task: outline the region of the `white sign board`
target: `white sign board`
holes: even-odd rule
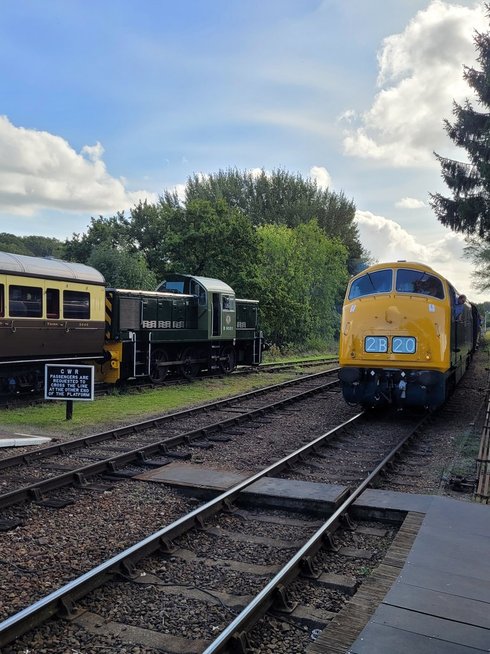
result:
[[[46,364],[45,369],[45,382],[44,387],[46,400],[67,400],[90,401],[94,400],[94,366],[86,365],[68,365]]]

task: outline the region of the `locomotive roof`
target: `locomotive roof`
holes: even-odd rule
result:
[[[233,290],[228,284],[217,279],[204,277],[190,276],[201,284],[206,290],[214,292],[223,292],[235,294]]]
[[[32,277],[72,280],[79,282],[85,282],[100,285],[105,285],[105,278],[95,269],[83,264],[68,262],[56,259],[36,257],[0,252],[0,272],[8,274],[17,274]]]
[[[164,280],[159,286],[160,286],[168,280],[169,281],[187,279],[191,279],[195,280],[207,291],[234,294],[233,289],[227,284],[218,279],[177,273],[169,273]]]
[[[397,261],[378,263],[367,267],[352,277],[353,279],[366,273],[378,270],[382,270],[388,268],[411,268],[413,269],[427,271],[439,277],[443,277],[432,268],[426,264],[418,262],[401,260],[397,260]]]

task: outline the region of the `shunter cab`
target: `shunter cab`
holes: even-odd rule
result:
[[[457,311],[458,294],[449,282],[429,267],[418,263],[401,261],[369,267],[350,281],[344,302],[341,329],[339,360],[341,368],[340,375],[344,397],[349,402],[372,406],[392,403],[397,405],[438,406],[465,371],[476,345],[474,323],[475,307],[466,301]]]
[[[262,350],[262,335],[258,328],[258,302],[251,300],[237,300],[232,288],[220,280],[179,274],[173,274],[167,276],[155,292],[108,289],[106,300],[106,349],[109,360],[103,367],[102,376],[107,381],[144,376],[148,376],[156,383],[162,382],[170,371],[176,371],[189,378],[194,377],[200,370],[231,372],[238,363],[256,365],[260,363]]]

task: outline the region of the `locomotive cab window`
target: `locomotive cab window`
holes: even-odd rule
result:
[[[32,287],[12,285],[9,288],[9,315],[12,317],[42,317],[42,289],[37,287]]]
[[[65,319],[73,319],[86,320],[90,319],[90,294],[86,292],[72,291],[63,291],[63,314]]]
[[[198,300],[198,304],[201,306],[207,306],[207,294],[205,288],[200,284],[192,279],[190,286],[190,294],[197,296]]]
[[[184,281],[172,280],[166,280],[163,285],[163,288],[159,288],[164,291],[182,294],[184,293]]]
[[[0,286],[0,317],[4,317],[5,315],[5,303],[4,290],[4,286],[2,283]]]
[[[398,269],[396,279],[396,292],[428,295],[440,299],[444,299],[444,291],[442,281],[438,278],[422,271],[403,269]]]
[[[228,311],[234,311],[235,309],[235,300],[232,296],[224,295],[223,294],[222,300],[222,304],[223,310]]]
[[[374,272],[367,273],[353,281],[350,288],[348,299],[351,300],[360,297],[380,293],[386,293],[392,290],[392,269],[387,269]]]

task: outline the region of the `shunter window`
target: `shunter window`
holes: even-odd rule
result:
[[[4,317],[5,315],[5,309],[4,290],[4,286],[2,283],[0,286],[0,317]]]
[[[440,299],[444,299],[444,294],[443,285],[440,279],[434,276],[421,271],[405,269],[398,269],[396,277],[396,291],[399,292],[428,295]]]
[[[46,317],[49,319],[59,319],[60,315],[59,289],[46,289]]]
[[[198,304],[201,306],[207,306],[207,297],[206,290],[198,283],[192,280],[191,285],[190,293],[198,297]]]
[[[72,291],[63,291],[63,315],[65,319],[75,319],[86,320],[90,318],[90,294],[86,292]]]
[[[184,294],[184,281],[170,280],[166,280],[163,284],[164,288],[159,287],[164,291]]]
[[[42,289],[37,287],[31,287],[12,285],[9,288],[9,315],[12,317],[42,317]]]
[[[235,299],[231,296],[223,295],[222,300],[222,306],[223,310],[230,311],[234,311],[235,309]]]
[[[367,295],[379,293],[386,293],[391,291],[392,287],[392,269],[387,269],[370,273],[366,273],[352,282],[350,289],[348,298],[353,299]]]

